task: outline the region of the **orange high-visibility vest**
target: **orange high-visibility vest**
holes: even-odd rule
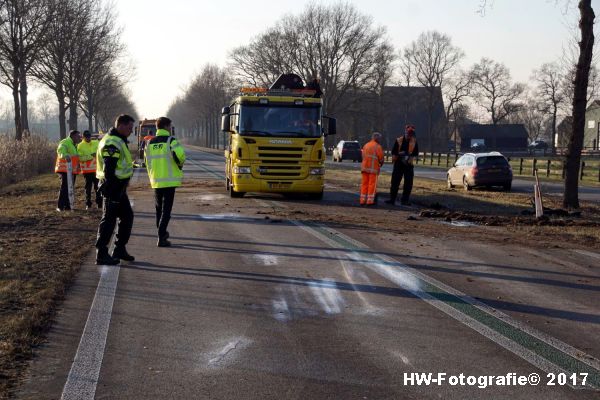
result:
[[[416,145],[416,138],[414,135],[409,139],[408,150],[408,157],[407,162],[412,165],[414,158],[412,155]],[[398,149],[399,153],[404,140],[404,135],[397,138],[398,145],[399,145]]]
[[[362,158],[361,171],[374,174],[378,174],[382,165],[384,161],[384,155],[383,150],[381,145],[374,140],[372,140],[364,145],[362,151]]]
[[[66,156],[70,156],[72,169],[72,174],[80,174],[80,170],[79,157],[75,146],[72,140],[68,137],[65,139],[61,140],[57,149],[57,157],[55,167],[55,173],[67,173],[67,163]]]

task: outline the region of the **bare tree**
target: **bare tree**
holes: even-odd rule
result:
[[[445,85],[446,111],[446,115],[449,123],[450,133],[455,132],[458,126],[459,112],[459,106],[463,104],[464,100],[470,96],[473,84],[472,74],[461,70],[456,70],[447,80]]]
[[[513,84],[508,68],[503,64],[483,57],[480,62],[472,67],[471,72],[473,83],[473,92],[476,103],[486,110],[490,114],[491,122],[495,125],[506,119],[509,115],[518,111],[521,105],[520,98],[526,87],[519,83]]]
[[[585,124],[585,115],[587,103],[588,85],[592,61],[594,41],[595,40],[593,29],[595,14],[591,5],[591,0],[580,0],[578,6],[580,13],[580,19],[579,26],[580,30],[579,53],[574,82],[573,110],[572,114],[573,118],[573,128],[569,137],[566,158],[565,190],[563,200],[563,206],[567,208],[579,208],[578,185],[581,154],[583,145]]]
[[[114,15],[110,4],[105,4],[100,0],[55,0],[57,4],[56,13],[50,28],[48,41],[43,53],[44,62],[34,68],[34,74],[37,79],[51,89],[57,97],[59,108],[59,120],[61,137],[66,137],[66,112],[69,111],[69,129],[76,129],[78,118],[78,107],[84,87],[100,70],[105,74],[104,64],[110,54],[118,54],[120,48],[119,35],[120,31],[114,24]]]
[[[281,73],[292,72],[296,73],[306,80],[319,76],[324,94],[323,99],[326,112],[334,114],[349,92],[359,89],[365,89],[372,80],[375,66],[373,62],[385,41],[385,28],[375,27],[371,17],[362,14],[352,5],[344,3],[326,6],[313,3],[307,6],[302,13],[285,17],[275,26],[251,41],[248,45],[237,48],[231,53],[232,61],[230,67],[238,77],[251,84],[268,85]]]
[[[28,87],[27,78],[32,67],[38,60],[39,54],[46,42],[47,34],[53,15],[53,3],[49,0],[6,0],[0,2],[0,53],[0,83],[9,87],[12,91],[14,106],[15,136],[17,140],[21,139],[24,130],[29,130],[28,111]]]
[[[432,124],[435,96],[435,89],[443,87],[448,77],[457,66],[464,56],[464,52],[459,48],[453,45],[450,37],[437,31],[428,31],[419,35],[418,39],[410,44],[404,51],[404,57],[412,68],[414,72],[414,78],[421,85],[429,89],[428,104],[428,115],[427,144],[425,148],[431,150],[432,148],[432,132],[433,128]]]
[[[556,137],[557,117],[560,107],[567,99],[564,89],[564,76],[562,73],[560,65],[556,62],[548,63],[542,65],[539,70],[534,70],[532,78],[537,84],[535,95],[543,103],[543,108],[551,117],[551,151],[554,153],[556,145]]]
[[[548,105],[540,98],[536,92],[533,92],[528,94],[518,111],[508,116],[506,120],[510,123],[514,123],[523,124],[527,130],[529,142],[546,137],[552,120],[548,112]]]

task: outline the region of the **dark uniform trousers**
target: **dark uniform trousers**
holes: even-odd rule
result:
[[[156,220],[156,225],[158,229],[158,235],[159,239],[165,239],[167,235],[167,228],[171,217],[171,213],[174,201],[175,187],[170,187],[166,188],[159,188],[154,190],[155,196]]]
[[[412,189],[414,176],[414,166],[403,163],[399,158],[394,164],[391,182],[390,193],[390,200],[396,201],[399,189],[400,183],[404,177],[403,193],[401,199],[402,202],[408,202],[409,200]]]
[[[62,210],[70,210],[71,207],[68,194],[68,190],[67,173],[62,173],[61,171],[60,175],[61,183],[58,200],[57,207]],[[75,188],[75,179],[77,175],[73,174],[73,188]]]
[[[85,182],[86,206],[91,207],[92,203],[92,186],[94,189],[95,197],[95,201],[98,207],[102,206],[102,200],[101,196],[98,192],[98,184],[99,180],[96,177],[95,173],[88,173],[84,174]]]
[[[97,250],[107,250],[118,219],[119,219],[118,228],[115,243],[115,247],[124,247],[128,242],[131,234],[134,216],[133,211],[127,194],[124,190],[120,198],[104,197],[103,210],[103,214],[99,226],[96,244]]]

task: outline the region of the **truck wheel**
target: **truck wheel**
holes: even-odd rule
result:
[[[324,195],[324,191],[322,191],[318,193],[312,193],[308,194],[309,199],[314,200],[322,200]]]
[[[245,192],[241,192],[235,191],[232,185],[230,185],[230,188],[229,193],[231,198],[242,198],[245,194]]]

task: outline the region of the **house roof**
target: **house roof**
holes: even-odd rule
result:
[[[495,137],[508,138],[528,138],[527,132],[523,124],[502,124],[498,125],[486,124],[467,124],[459,128],[459,133],[462,139],[469,138],[478,138],[482,139]]]

